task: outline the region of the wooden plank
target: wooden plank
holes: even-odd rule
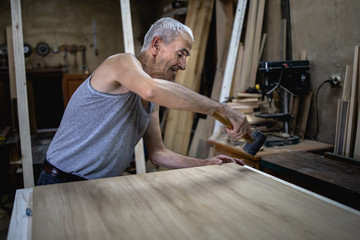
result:
[[[224,102],[229,95],[231,88],[233,76],[236,60],[240,39],[241,38],[242,28],[244,20],[247,2],[246,0],[239,0],[236,10],[233,28],[230,43],[229,51],[227,56],[226,65],[225,69],[223,82],[220,94],[219,101]],[[217,133],[221,126],[220,122],[216,121],[214,127],[213,133]]]
[[[191,56],[188,60],[186,70],[184,71],[179,71],[176,75],[175,82],[184,86],[194,91],[198,91],[199,90],[207,43],[211,20],[213,11],[214,1],[204,0],[199,1],[190,1],[188,7],[187,18],[186,16],[185,24],[193,30],[195,40],[192,47]],[[164,142],[166,147],[178,153],[187,154],[190,140],[191,130],[193,122],[193,112],[186,111],[188,112],[170,109],[166,124]]]
[[[352,76],[351,72],[352,68],[351,65],[346,65],[345,75],[344,79],[342,95],[342,99],[349,100],[351,96],[351,92]]]
[[[259,0],[255,0],[253,1],[249,1],[249,9],[248,13],[246,31],[245,35],[244,48],[244,54],[243,65],[241,69],[240,87],[241,87],[240,91],[243,91],[250,87],[251,67],[254,47],[254,43],[256,23],[256,18]]]
[[[310,92],[303,96],[299,104],[300,107],[299,110],[297,122],[297,125],[295,133],[298,136],[303,139],[304,138],[307,124],[308,118],[311,102],[312,97],[313,93],[311,92]]]
[[[262,38],[260,48],[259,54],[258,61],[259,63],[261,60],[265,45],[267,37],[267,34],[265,33],[264,32]]]
[[[341,155],[345,153],[347,129],[348,125],[349,106],[351,94],[351,66],[347,65],[346,68],[343,87],[342,98],[338,100],[338,110],[336,126],[335,143],[334,152],[335,154],[339,154]]]
[[[339,134],[340,136],[340,126],[342,107],[342,103],[341,99],[338,99],[337,107],[336,122],[335,136],[334,147],[334,152],[335,154],[339,154],[340,150],[339,144],[343,144],[338,140],[340,139]]]
[[[357,67],[358,69],[358,74],[357,79],[354,80],[358,82],[357,91],[357,111],[356,109],[357,115],[356,134],[354,142],[354,152],[353,157],[357,159],[360,159],[360,83],[359,85],[360,79],[360,75],[359,71],[360,67],[360,60]]]
[[[354,59],[353,68],[353,72],[351,89],[351,93],[350,104],[348,121],[345,152],[345,156],[349,157],[353,157],[354,151],[354,146],[356,134],[355,135],[356,127],[355,123],[356,117],[356,111],[357,93],[359,74],[359,46],[355,46]]]
[[[260,48],[260,44],[262,33],[263,22],[265,5],[265,0],[259,0],[259,2],[257,12],[256,26],[255,33],[254,45],[253,52],[251,68],[250,79],[249,87],[254,87],[256,82],[256,77],[258,69],[259,62]]]
[[[31,141],[30,134],[29,115],[26,82],[25,62],[24,55],[23,39],[22,28],[21,5],[20,0],[10,0],[11,10],[12,30],[13,30],[12,34],[14,53],[15,73],[16,83],[18,110],[19,128],[20,136],[21,152],[22,156],[21,157],[23,169],[23,173],[24,187],[26,188],[33,187],[34,185],[33,169],[32,158]]]
[[[126,53],[130,53],[135,54],[132,26],[131,15],[130,4],[129,0],[120,0],[121,10],[122,24],[123,28],[124,48]],[[135,150],[135,156],[136,172],[137,174],[141,174],[146,172],[146,166],[145,161],[144,146],[143,139],[142,137],[135,147],[134,152]]]
[[[315,239],[356,239],[360,233],[360,213],[345,206],[248,167],[242,167],[232,163],[220,166],[216,165],[111,178],[65,184],[59,184],[34,188],[33,199],[33,239],[116,239],[120,236],[124,239],[265,239],[270,237],[276,239],[289,239],[295,236],[300,239],[311,237]],[[247,199],[239,204],[240,199]]]
[[[11,217],[8,234],[7,239],[31,239],[32,231],[32,217],[26,214],[26,209],[28,208],[33,209],[33,188],[29,188],[25,189],[17,189],[15,197]]]
[[[243,43],[240,43],[239,45],[236,62],[235,71],[232,84],[232,90],[230,93],[231,96],[235,96],[239,93],[240,93],[247,89],[244,88],[246,88],[244,82],[241,80],[242,70],[244,59],[244,47]]]

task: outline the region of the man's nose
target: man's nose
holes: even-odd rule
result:
[[[182,58],[179,60],[179,64],[178,64],[181,70],[185,70],[186,68],[186,58]]]

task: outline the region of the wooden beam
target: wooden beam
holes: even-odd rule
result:
[[[223,82],[220,94],[219,101],[224,102],[229,95],[231,88],[233,76],[236,60],[238,49],[240,43],[240,39],[245,15],[247,2],[246,0],[239,0],[236,11],[230,43],[230,46],[227,58]],[[218,130],[222,124],[216,120],[214,128],[214,133],[218,132]]]
[[[11,0],[11,10],[12,28],[13,32],[12,33],[14,52],[15,73],[16,83],[18,109],[19,127],[20,136],[21,152],[21,157],[23,169],[23,173],[24,187],[29,188],[34,186],[32,155],[30,132],[28,104],[26,84],[26,77],[25,66],[23,38],[22,28],[21,5],[20,0]]]
[[[130,4],[129,0],[120,0],[121,9],[122,23],[123,28],[124,48],[126,53],[130,53],[135,54],[132,25],[131,16]],[[145,157],[144,150],[144,146],[143,139],[142,137],[135,147],[135,155],[136,173],[139,174],[146,173]]]

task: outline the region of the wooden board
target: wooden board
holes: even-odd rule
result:
[[[127,176],[47,186],[35,187],[33,193],[33,230],[32,239],[118,239],[120,235],[122,239],[270,239],[291,239],[295,236],[300,239],[354,239],[360,235],[360,214],[356,211],[277,179],[250,168],[231,163],[220,166],[209,166]]]

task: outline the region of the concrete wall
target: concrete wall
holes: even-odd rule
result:
[[[109,56],[119,52],[123,52],[123,43],[122,28],[120,8],[120,0],[21,0],[24,42],[35,48],[39,42],[45,42],[51,47],[65,45],[84,45],[86,48],[86,61],[90,71],[93,71],[99,63]],[[131,0],[131,6],[135,46],[136,52],[140,51],[141,46],[145,32],[152,22],[158,18],[159,10],[153,7],[152,3],[156,5],[157,1],[149,1]],[[33,54],[25,59],[26,63],[28,69],[46,66],[55,66],[64,65],[64,56],[63,52],[56,54],[52,53],[42,58],[33,51]],[[10,0],[2,0],[0,3],[0,28],[2,32],[0,35],[0,44],[6,43],[6,37],[5,30],[7,26],[11,26]],[[79,52],[75,56],[68,53],[68,61],[71,66],[70,70],[77,72],[81,71],[81,66],[82,62],[81,55]],[[95,19],[96,28],[98,55],[95,54],[92,23]],[[78,69],[73,68],[76,58]]]
[[[316,91],[322,82],[328,79],[333,74],[341,74],[343,80],[346,64],[352,65],[354,54],[354,46],[360,44],[360,1],[356,0],[304,0],[300,1],[296,0],[290,0],[290,7],[292,39],[293,59],[298,59],[299,54],[299,50],[307,50],[307,57],[310,62],[311,88],[314,94],[312,101],[308,123],[307,131],[308,135],[314,136],[316,132],[316,110],[315,97]],[[324,142],[334,144],[336,122],[337,100],[341,96],[342,88],[331,88],[329,84],[325,84],[319,89],[318,99],[319,125],[318,140]],[[265,60],[272,61],[280,60],[280,49],[279,42],[281,17],[280,10],[280,0],[267,1],[265,21],[265,29],[268,35],[264,57]]]

